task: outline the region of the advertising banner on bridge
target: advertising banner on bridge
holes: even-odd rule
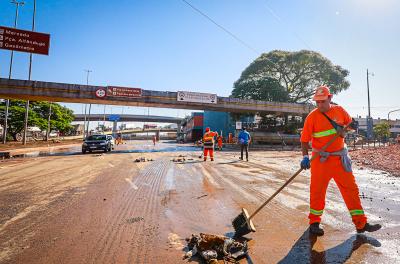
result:
[[[191,102],[206,103],[210,103],[217,104],[217,95],[215,94],[204,93],[192,92],[182,91],[178,91],[177,94],[177,99],[178,101]]]
[[[142,95],[142,89],[138,88],[121,87],[113,86],[108,86],[107,89],[107,97],[125,97],[134,98],[141,97]]]
[[[50,34],[41,33],[30,31],[22,30],[0,26],[0,49],[5,49],[9,50],[25,52],[45,55],[49,55]]]

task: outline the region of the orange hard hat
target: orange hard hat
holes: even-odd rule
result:
[[[206,127],[205,131],[208,132],[210,131],[210,128],[208,127]]]
[[[328,97],[332,96],[328,87],[326,86],[321,86],[317,88],[313,97],[313,100],[316,101],[322,101],[328,99]]]

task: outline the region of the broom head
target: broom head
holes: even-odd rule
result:
[[[249,216],[248,211],[244,208],[242,208],[242,213],[237,216],[232,222],[233,228],[234,226],[235,233],[234,237],[238,238],[251,232],[255,232],[256,230],[253,223],[252,222],[249,218]]]

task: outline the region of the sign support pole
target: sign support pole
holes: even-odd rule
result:
[[[26,101],[25,109],[25,113],[24,128],[23,141],[23,145],[26,145],[26,139],[28,122],[29,114],[29,100]],[[32,21],[32,31],[36,30],[35,29],[35,25],[36,7],[36,0],[34,0],[33,18]],[[32,58],[33,54],[31,53],[30,52],[30,56],[29,71],[28,78],[29,82],[31,80],[32,62]]]
[[[9,105],[10,101],[8,98],[6,101],[6,105],[4,121],[3,136],[3,144],[6,144],[7,130],[8,125],[8,121]],[[17,28],[18,14],[18,10],[20,5],[24,5],[24,3],[23,1],[19,2],[15,1],[10,2],[16,5],[16,11],[15,15],[14,28]],[[10,64],[9,71],[9,79],[11,79],[12,73],[13,55],[13,49],[11,52]]]

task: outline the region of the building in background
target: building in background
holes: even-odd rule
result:
[[[201,112],[192,112],[191,116],[189,117],[183,122],[182,127],[183,132],[185,136],[185,141],[189,141],[193,142],[197,141],[201,139],[203,135],[203,113]]]
[[[390,120],[390,129],[391,137],[395,137],[400,134],[400,120],[396,119],[397,120]],[[367,120],[366,118],[356,117],[358,118],[354,118],[358,123],[359,127],[358,132],[359,133],[365,136],[367,133]],[[373,126],[377,125],[383,122],[387,123],[388,121],[387,119],[383,119],[377,118],[379,119],[373,119]]]
[[[210,127],[211,130],[217,132],[225,138],[227,138],[230,132],[234,135],[235,131],[235,127],[236,125],[235,120],[231,117],[230,113],[222,112],[208,111],[204,111],[204,121],[203,134],[206,127]]]

